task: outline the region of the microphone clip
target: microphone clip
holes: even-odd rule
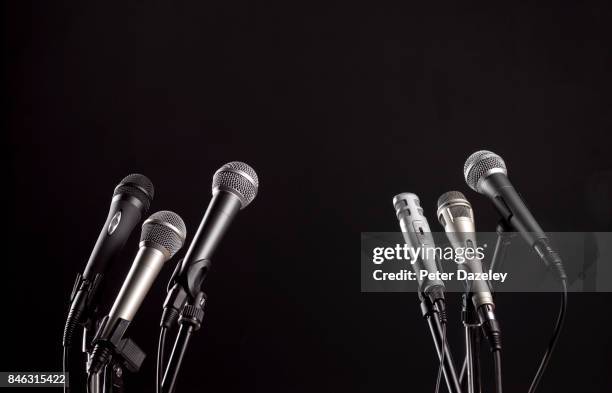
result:
[[[131,338],[123,338],[123,334],[126,330],[130,322],[122,319],[117,320],[114,326],[107,326],[109,320],[107,315],[102,321],[96,335],[92,341],[93,349],[88,366],[88,373],[96,373],[111,361],[120,364],[128,370],[132,372],[137,372],[140,368],[146,356],[144,352]]]
[[[197,299],[198,304],[201,297],[201,286],[211,266],[211,261],[208,259],[202,259],[186,265],[183,259],[178,262],[170,280],[167,289],[168,293],[163,305],[164,309],[160,326],[168,328],[173,325],[179,317],[179,313],[187,303],[195,304]]]

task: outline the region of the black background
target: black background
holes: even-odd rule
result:
[[[489,202],[466,187],[462,177],[463,160],[475,150],[491,149],[506,159],[511,177],[547,231],[611,231],[609,134],[612,123],[611,11],[595,5],[540,7],[526,5],[379,3],[211,2],[151,2],[107,3],[14,1],[5,6],[5,80],[8,85],[3,191],[9,197],[2,274],[3,317],[2,370],[61,370],[60,344],[66,304],[75,274],[83,268],[105,217],[114,185],[129,172],[142,172],[151,178],[157,190],[151,212],[168,208],[182,215],[192,236],[209,201],[212,173],[226,161],[241,160],[253,165],[261,179],[260,192],[253,204],[241,212],[216,255],[206,288],[210,299],[204,325],[191,346],[179,382],[179,391],[356,392],[433,391],[436,363],[428,330],[420,317],[416,294],[360,294],[359,232],[399,230],[390,199],[401,191],[417,192],[433,227],[436,197],[452,188],[464,191],[474,206],[480,230],[494,230],[496,216]],[[610,296],[606,294],[572,294],[567,325],[540,392],[610,392]],[[526,391],[551,331],[558,301],[556,295],[498,294],[497,305],[505,333],[505,390]],[[164,269],[129,331],[149,355],[140,374],[127,377],[130,391],[151,391],[158,318],[172,262]],[[138,229],[108,277],[118,290],[137,248]],[[457,356],[462,352],[458,313],[450,337]],[[458,310],[459,297],[452,297],[450,307]]]

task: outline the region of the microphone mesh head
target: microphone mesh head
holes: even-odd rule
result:
[[[467,158],[464,167],[464,177],[469,187],[478,192],[481,192],[478,188],[479,183],[482,178],[494,171],[507,174],[507,169],[504,161],[500,156],[490,151],[483,150],[474,153]]]
[[[437,205],[438,207],[438,214],[439,216],[440,209],[444,207],[448,207],[450,213],[453,217],[457,218],[461,217],[472,218],[471,206],[464,195],[464,194],[458,191],[450,191],[443,194],[439,197]]]
[[[220,190],[233,193],[241,200],[242,208],[244,208],[251,203],[257,194],[259,183],[257,175],[253,168],[242,162],[234,161],[224,165],[213,175],[212,190],[214,196]]]
[[[156,248],[165,253],[170,258],[180,250],[184,243],[186,238],[186,227],[180,216],[170,211],[160,211],[153,214],[143,223],[140,242]]]
[[[113,197],[120,194],[127,194],[139,200],[144,206],[144,213],[147,213],[154,196],[154,188],[152,183],[146,176],[139,174],[130,174],[123,179],[114,190]]]
[[[437,205],[439,209],[442,205],[443,205],[451,201],[456,200],[467,203],[467,199],[465,198],[464,194],[458,191],[450,191],[441,195],[438,199]]]

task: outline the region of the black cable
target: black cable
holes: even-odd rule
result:
[[[565,279],[561,280],[563,289],[561,303],[559,312],[554,329],[553,334],[550,340],[547,348],[543,356],[537,371],[529,388],[528,393],[534,393],[546,369],[561,332],[565,320],[567,305],[567,283]]]
[[[67,372],[69,367],[69,354],[70,348],[66,346],[63,346],[62,366],[62,370],[64,374],[64,381],[63,392],[65,393],[69,393],[70,391],[70,386],[69,373]]]
[[[502,383],[502,377],[501,354],[501,350],[495,350],[497,351],[493,351],[494,362],[495,376],[495,392],[498,393],[502,393],[503,386]]]
[[[164,367],[164,353],[166,336],[167,332],[167,328],[162,326],[160,329],[160,333],[159,337],[157,354],[156,371],[156,392],[160,393],[161,389],[161,385],[163,377]]]
[[[440,362],[438,370],[436,384],[435,393],[439,392],[440,383],[441,381],[442,371],[444,367],[445,354],[446,342],[446,323],[442,324],[442,341],[440,358]]]

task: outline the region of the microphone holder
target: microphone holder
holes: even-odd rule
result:
[[[495,272],[500,270],[502,266],[506,256],[507,248],[510,244],[512,238],[516,236],[516,234],[509,226],[506,221],[502,219],[499,222],[496,229],[497,234],[497,238],[496,243],[494,248],[494,252],[491,260],[490,269]],[[489,281],[489,285],[492,290],[492,285]]]
[[[448,341],[444,339],[443,329],[439,316],[439,311],[436,306],[432,303],[429,297],[419,292],[419,296],[421,303],[421,311],[427,322],[434,341],[434,345],[439,358],[442,356],[442,351],[444,351],[444,355],[443,372],[449,393],[460,393],[462,392],[455,366],[451,353]],[[443,342],[445,344],[443,349],[442,346]]]
[[[164,393],[171,393],[174,391],[178,374],[192,334],[200,329],[204,315],[204,309],[206,301],[206,295],[200,291],[195,298],[193,302],[187,303],[183,308],[180,314],[179,321],[179,330],[162,380],[160,392]]]
[[[107,316],[103,320],[88,324],[84,327],[83,336],[83,350],[87,355],[87,361],[85,367],[87,369],[90,362],[96,357],[101,356],[106,364],[97,372],[88,377],[87,381],[88,387],[88,393],[120,393],[124,392],[123,385],[123,375],[125,370],[135,373],[138,372],[146,356],[146,355],[131,338],[125,338],[104,340],[104,346],[100,347],[101,351],[94,353],[95,344],[99,343],[94,335],[92,341],[88,340],[89,333],[94,326],[99,330],[102,325],[106,322]]]

